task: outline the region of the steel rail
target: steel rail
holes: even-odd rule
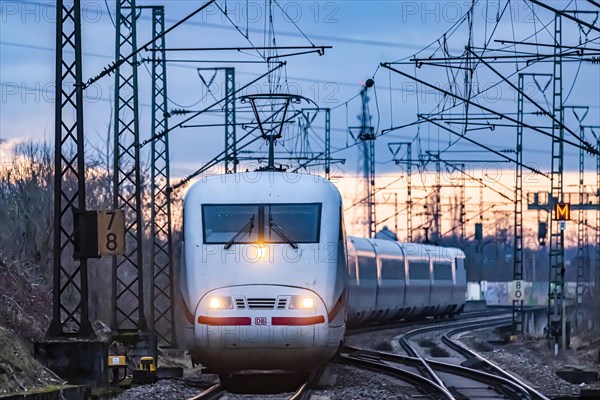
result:
[[[220,384],[216,384],[193,397],[186,399],[189,400],[215,400],[220,398],[225,391],[224,387]]]
[[[495,389],[499,394],[503,394],[515,399],[533,399],[528,390],[524,387],[513,380],[487,372],[471,368],[439,361],[426,359],[426,361],[431,365],[432,369],[438,371],[462,377],[482,383],[484,383]],[[351,356],[357,358],[361,357],[374,358],[379,361],[388,361],[412,367],[418,368],[422,361],[416,357],[400,355],[400,354],[349,347],[345,347],[344,350],[352,352]]]
[[[490,385],[495,388],[496,392],[502,393],[516,399],[531,399],[529,391],[512,380],[503,376],[498,379],[494,379],[492,374],[481,375],[478,370],[470,369],[458,370],[451,367],[441,365],[442,363],[432,361],[423,357],[410,345],[409,340],[413,336],[427,332],[437,331],[441,329],[447,329],[449,326],[440,326],[438,325],[419,328],[408,332],[398,337],[398,342],[408,355],[415,359],[413,362],[417,368],[437,382],[442,386],[447,387],[441,378],[436,373],[434,369],[441,370],[462,376],[479,382],[483,382]],[[477,326],[472,322],[459,322],[450,325],[455,329],[459,328],[464,330],[471,329],[474,325],[478,328],[496,326],[511,322],[513,319],[505,318],[498,318],[493,320],[485,322],[477,322]],[[501,389],[506,387],[506,391]],[[466,357],[467,360],[472,357]],[[449,371],[449,367],[453,372]]]
[[[467,330],[474,326],[474,321],[458,321],[449,324],[425,326],[410,331],[398,336],[397,339],[399,343],[403,348],[407,346],[411,348],[406,353],[414,352],[414,350],[408,343],[408,339],[414,336],[424,333],[443,330],[444,329],[459,329]],[[485,328],[489,327],[498,326],[507,323],[512,323],[512,318],[499,316],[498,318],[486,321],[477,321],[477,327]],[[402,340],[406,343],[403,347]]]
[[[459,328],[455,328],[449,331],[441,337],[442,342],[447,346],[465,357],[476,359],[484,364],[488,370],[493,371],[493,373],[513,381],[517,383],[528,391],[533,399],[538,400],[549,400],[549,398],[529,385],[482,356],[472,350],[462,343],[451,339],[452,336],[467,330],[463,327]]]
[[[313,388],[317,385],[325,369],[325,365],[321,365],[318,369],[309,376],[306,382],[303,383],[289,399],[290,400],[309,400],[311,397],[311,392]]]
[[[390,375],[399,379],[413,384],[416,389],[425,392],[434,396],[433,399],[442,399],[455,400],[454,396],[444,387],[431,380],[420,375],[397,367],[392,366],[375,359],[373,360],[369,360],[362,357],[358,357],[348,354],[340,354],[340,360],[344,363],[366,369]]]
[[[426,326],[434,324],[439,324],[441,320],[423,320],[421,321],[401,321],[388,324],[371,325],[371,326],[348,329],[347,328],[345,336],[350,336],[388,329],[393,329],[410,326],[417,326],[424,325]],[[477,311],[462,313],[453,319],[447,322],[458,322],[465,320],[476,318],[499,316],[511,312],[507,310],[484,310],[482,311]]]

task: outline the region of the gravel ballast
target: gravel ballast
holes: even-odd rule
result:
[[[321,396],[334,400],[348,400],[352,399],[379,400],[383,399],[396,400],[412,399],[411,394],[417,394],[416,390],[405,383],[397,379],[373,372],[345,365],[338,365],[331,366],[331,373],[337,375],[337,381],[335,387],[329,389],[312,391],[314,395]]]
[[[550,352],[545,349],[546,344],[543,340],[514,342],[499,346],[492,346],[486,341],[499,339],[492,330],[486,330],[474,332],[467,335],[463,335],[460,340],[478,353],[512,374],[528,382],[533,387],[549,397],[568,396],[579,396],[581,386],[568,382],[557,376],[555,371],[561,360],[553,360]]]

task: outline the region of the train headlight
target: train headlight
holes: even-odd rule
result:
[[[267,255],[267,247],[263,246],[264,245],[259,245],[256,249],[257,258],[260,259],[264,259]]]
[[[233,305],[231,297],[212,297],[209,299],[208,306],[211,309],[232,309]]]
[[[292,296],[291,299],[289,307],[291,309],[314,309],[316,305],[316,301],[313,297],[299,296]]]

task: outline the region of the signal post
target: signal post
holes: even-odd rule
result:
[[[566,300],[568,300],[565,295],[565,275],[566,271],[564,263],[561,263],[560,270],[558,275],[559,279],[553,281],[551,276],[548,286],[548,308],[547,339],[554,337],[554,349],[555,355],[558,355],[559,349],[559,336],[562,352],[569,346],[570,332],[570,322],[566,317]],[[564,253],[564,237],[567,223],[571,218],[572,211],[581,210],[600,210],[600,204],[573,202],[564,201],[572,199],[579,198],[579,193],[563,193],[562,202],[545,191],[537,193],[529,193],[528,200],[528,210],[541,210],[550,213],[553,222],[558,224],[561,240],[561,247],[560,251]],[[579,301],[576,297],[575,302]]]

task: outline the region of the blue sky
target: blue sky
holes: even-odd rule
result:
[[[336,170],[341,174],[356,174],[357,148],[341,150],[354,141],[347,133],[347,126],[356,125],[361,102],[355,96],[364,80],[374,76],[377,91],[370,93],[370,110],[378,130],[415,121],[417,112],[430,112],[446,100],[437,94],[419,87],[417,95],[413,81],[378,67],[380,62],[408,59],[426,46],[433,45],[418,54],[422,57],[443,56],[440,45],[447,47],[449,55],[459,55],[467,42],[467,24],[461,21],[471,5],[471,1],[325,1],[304,0],[273,2],[273,23],[278,46],[331,45],[323,57],[313,54],[287,58],[281,90],[299,91],[323,107],[331,107],[334,156],[348,160]],[[1,0],[1,79],[2,87],[0,137],[12,143],[17,140],[53,138],[54,22],[54,2],[12,1]],[[220,1],[219,6],[227,9],[230,21],[214,6],[167,36],[167,47],[203,47],[263,45],[266,10],[264,1]],[[495,28],[498,11],[505,8],[506,0],[476,1],[473,22],[473,44],[480,47],[491,38],[490,47],[502,47],[495,39],[538,41],[551,44],[553,26],[551,13],[524,1],[511,2]],[[114,59],[114,0],[83,0],[84,78],[96,75]],[[389,142],[415,140],[415,153],[449,148],[446,159],[498,159],[487,154],[459,152],[477,150],[475,146],[464,141],[454,142],[454,137],[432,125],[423,124],[418,130],[415,126],[394,131],[377,140],[377,170],[386,174],[397,171],[387,146]],[[183,177],[223,150],[223,127],[173,130],[170,138],[173,176]],[[600,72],[597,64],[570,62],[564,64],[565,104],[591,106],[584,124],[600,126]],[[215,66],[211,62],[199,64],[171,62],[168,68],[170,108],[200,109],[211,103],[196,70],[197,66]],[[89,145],[100,145],[108,133],[114,80],[107,76],[88,90],[85,108],[85,131]],[[499,112],[516,112],[516,94],[507,84],[501,84],[477,98],[480,103]],[[524,160],[549,170],[550,140],[534,132],[526,132]],[[497,128],[469,132],[469,137],[499,150],[514,148],[515,128]],[[141,140],[150,137],[150,99],[149,64],[144,63],[139,67]],[[449,87],[453,81],[442,67],[399,65],[399,69],[442,87]],[[165,5],[168,26],[199,7],[202,1],[138,1],[138,5]],[[173,53],[168,54],[169,59],[235,60],[253,61],[260,60],[255,53],[219,52]],[[570,45],[597,38],[599,34],[579,29],[575,23],[564,20],[563,42]],[[236,67],[236,81],[242,85],[266,71],[266,64],[233,64],[217,64]],[[138,21],[138,43],[146,42],[151,35],[150,14],[146,9]],[[480,87],[493,86],[500,80],[484,66],[478,66],[477,77]],[[551,1],[553,7],[590,10],[594,7],[583,1]],[[566,168],[576,168],[578,149],[566,146]],[[197,124],[223,123],[222,113],[199,116]],[[293,125],[285,133],[287,140],[282,143],[290,149],[299,130]],[[552,73],[552,63],[538,63],[525,71]],[[547,98],[529,81],[532,96],[543,105]],[[576,131],[579,124],[568,110],[564,118],[568,127]],[[515,64],[502,64],[496,67],[506,76],[515,72]],[[529,124],[548,125],[548,119],[530,116]],[[311,148],[319,149],[318,131],[312,136]],[[239,122],[252,120],[248,114],[238,113]],[[594,40],[587,46],[599,51],[599,40]],[[248,28],[248,40],[235,28],[231,21],[244,33]],[[147,160],[149,149],[146,145],[141,154]],[[550,54],[551,49],[540,47],[539,52]],[[593,158],[587,155],[586,162],[592,168]],[[462,82],[462,72],[456,78],[457,85]],[[584,19],[592,21],[594,16],[585,15]],[[536,110],[529,104],[528,111]]]

